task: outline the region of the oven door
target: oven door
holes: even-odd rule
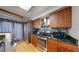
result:
[[[46,50],[47,50],[47,38],[38,38],[37,41],[37,46],[38,46],[43,49]]]

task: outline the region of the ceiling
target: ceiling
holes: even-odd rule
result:
[[[40,17],[43,18],[41,17],[45,17],[50,13],[56,11],[64,7],[65,6],[33,6],[28,12],[30,16],[31,19],[33,20]]]
[[[26,17],[28,17],[28,12],[27,11],[23,9],[18,6],[0,6],[0,9],[3,9],[16,14]]]
[[[1,9],[8,11],[17,15],[21,16],[26,20],[30,19],[30,18],[27,11],[23,9],[18,6],[0,6],[0,10]],[[17,19],[20,21],[21,21],[21,20]],[[22,20],[22,21],[23,21],[24,20]]]
[[[26,22],[27,20],[33,20],[40,17],[43,17],[49,14],[50,12],[52,12],[61,8],[63,8],[63,6],[32,6],[31,9],[29,11],[26,10],[21,8],[21,7],[18,6],[0,6],[0,9],[6,10],[6,11],[9,11],[9,12],[22,16],[24,18],[24,20],[22,20],[22,21],[25,21]],[[19,20],[19,19],[18,20]],[[21,20],[20,21],[21,21]]]

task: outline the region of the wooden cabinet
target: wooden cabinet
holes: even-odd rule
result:
[[[55,14],[51,15],[49,19],[50,19],[50,27],[53,28],[58,27],[57,24],[58,26],[57,21],[58,23],[57,13],[53,13]]]
[[[57,52],[57,41],[53,40],[52,42],[52,39],[48,39],[47,47],[47,51],[50,52]]]
[[[72,11],[70,6],[69,8],[67,8],[63,10],[63,14],[64,16],[63,15],[65,22],[64,20],[65,26],[66,27],[71,27],[72,21]]]
[[[52,38],[48,39],[48,45],[46,46],[48,46],[47,50],[49,51],[47,52],[77,52],[78,51],[78,47],[74,45],[68,44],[60,41],[56,41],[58,40],[54,38],[55,39],[50,39]]]
[[[36,45],[37,37],[35,35],[31,34],[30,36],[31,40],[31,43],[34,45]]]
[[[51,13],[49,20],[50,18],[50,27],[53,28],[53,27],[60,28],[66,27],[70,28],[71,26],[72,21],[71,20],[71,15],[72,17],[71,12],[71,7],[67,7],[69,8],[66,8],[62,10],[56,12],[52,14]]]
[[[58,12],[57,15],[58,19],[57,22],[57,26],[61,28],[61,27],[65,27],[66,25],[65,26],[66,21],[65,23],[66,19],[65,21],[64,17],[63,13],[64,14],[63,10],[62,10]]]
[[[55,45],[49,45],[48,48],[48,52],[57,52],[57,46]]]
[[[77,52],[78,51],[78,47],[72,44],[68,44],[63,42],[58,42],[58,47],[60,47],[64,48],[64,51],[67,52]]]
[[[41,26],[41,19],[40,18],[35,20],[34,20],[32,24],[33,28],[40,28]]]

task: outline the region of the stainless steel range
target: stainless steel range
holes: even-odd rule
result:
[[[42,37],[38,36],[37,39],[37,46],[44,50],[45,51],[47,51],[47,38]]]

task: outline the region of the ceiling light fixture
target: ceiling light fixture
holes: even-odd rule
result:
[[[20,6],[21,8],[27,11],[29,11],[30,10],[32,6]]]

